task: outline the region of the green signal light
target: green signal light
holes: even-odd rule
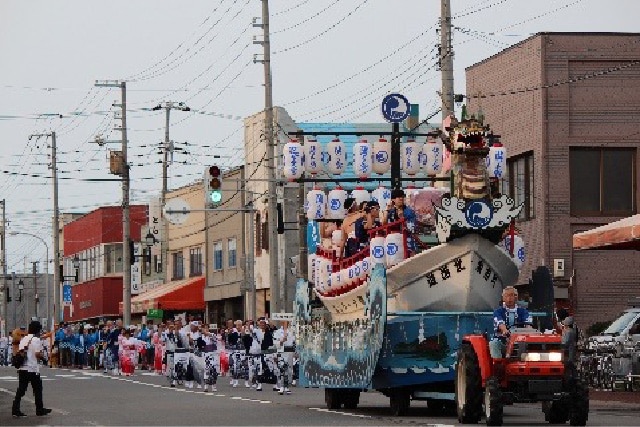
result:
[[[213,203],[217,203],[221,202],[222,199],[222,195],[220,191],[212,191],[210,194],[210,199]]]

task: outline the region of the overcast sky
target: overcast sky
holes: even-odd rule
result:
[[[0,199],[6,199],[8,232],[29,232],[43,237],[51,245],[52,189],[49,169],[51,140],[28,137],[32,134],[57,131],[60,212],[86,212],[102,205],[120,205],[120,184],[81,181],[87,178],[113,178],[108,173],[107,148],[92,143],[96,134],[118,140],[112,104],[120,100],[119,90],[93,87],[95,79],[123,79],[127,80],[129,159],[132,164],[132,203],[143,203],[161,188],[161,169],[158,145],[164,138],[164,112],[144,111],[163,101],[185,102],[194,112],[172,111],[171,139],[188,154],[176,154],[169,170],[169,189],[198,180],[214,153],[225,157],[218,162],[227,166],[243,164],[241,119],[264,108],[263,65],[253,63],[254,55],[263,53],[261,45],[253,44],[253,35],[261,40],[261,29],[252,27],[251,18],[261,16],[260,0],[112,0],[103,2],[83,0],[0,0]],[[420,107],[421,119],[439,107],[440,74],[434,68],[440,0],[270,0],[274,105],[284,106],[297,122],[381,122],[379,103],[388,92],[401,92]],[[637,32],[640,3],[636,0],[453,0],[455,93],[465,93],[463,69],[540,31],[598,32]],[[25,263],[46,258],[42,242],[27,236],[7,236],[8,271],[23,272]]]

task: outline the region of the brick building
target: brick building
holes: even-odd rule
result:
[[[75,275],[74,258],[78,259],[79,263],[77,283],[70,279],[72,294],[72,307],[64,307],[64,321],[79,321],[107,317],[117,317],[119,313],[119,305],[123,297],[123,267],[130,267],[129,260],[123,260],[122,235],[122,207],[101,207],[69,223],[64,226],[64,276],[68,278]],[[131,205],[130,210],[130,227],[131,241],[141,241],[141,228],[147,225],[148,207],[144,205]]]
[[[481,62],[466,68],[466,81],[469,112],[482,111],[495,133],[500,134],[508,150],[508,171],[502,189],[526,204],[517,225],[527,245],[527,260],[520,277],[520,284],[527,284],[534,268],[545,264],[553,273],[557,301],[573,304],[578,323],[585,327],[595,322],[612,320],[626,305],[628,298],[640,295],[640,253],[633,251],[572,251],[572,234],[637,213],[638,149],[640,139],[640,34],[606,33],[539,33]]]

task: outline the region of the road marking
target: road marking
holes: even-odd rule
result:
[[[51,408],[53,412],[60,413],[58,414],[65,415],[69,415],[69,412],[59,409],[55,408]],[[0,388],[0,392],[2,392],[8,394],[12,396],[15,395],[15,391],[10,390],[2,388]],[[28,401],[35,404],[35,400],[29,397],[25,396],[21,399]]]
[[[341,415],[354,417],[365,418],[372,418],[374,417],[366,415],[360,414],[356,414],[345,412],[331,410],[324,408],[308,408],[311,410],[315,410],[315,411]]]
[[[75,377],[77,375],[69,374],[57,374],[54,376],[58,377],[67,378],[71,377]]]

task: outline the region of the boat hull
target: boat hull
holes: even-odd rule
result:
[[[491,242],[475,234],[471,234],[450,242],[437,246],[408,259],[389,269],[387,273],[388,306],[389,312],[428,312],[439,311],[472,312],[491,311],[500,300],[503,288],[516,283],[519,274],[517,266],[507,253]]]

